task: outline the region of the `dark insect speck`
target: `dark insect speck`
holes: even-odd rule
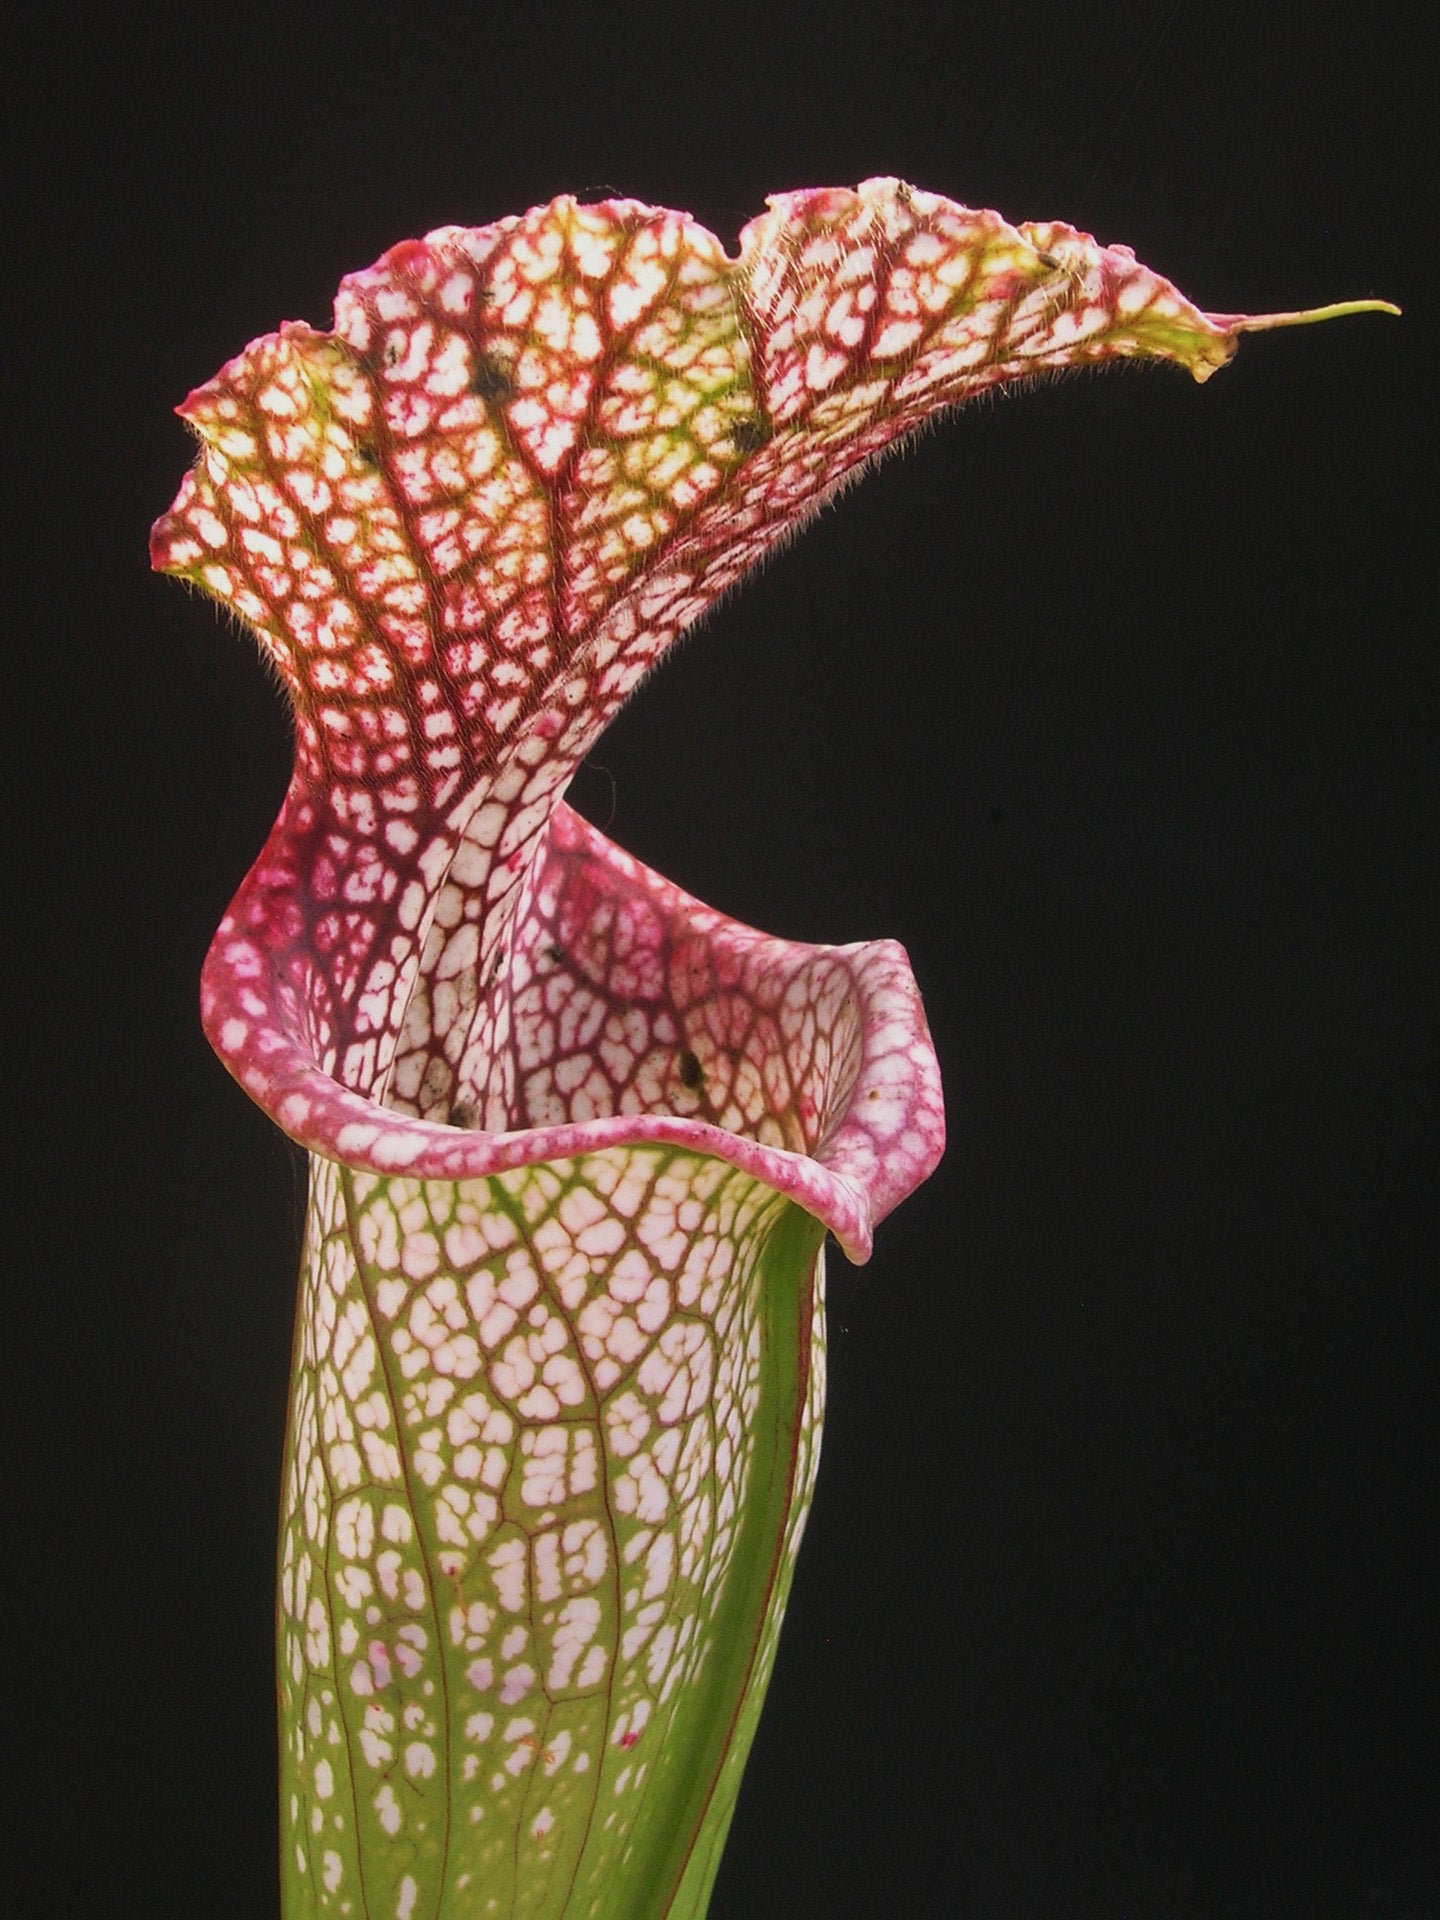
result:
[[[471,391],[487,402],[504,404],[513,399],[515,391],[514,381],[506,370],[488,357],[479,354],[470,381]]]
[[[379,466],[378,455],[373,444],[367,441],[361,441],[357,446],[356,450],[357,458],[362,465],[369,467]]]
[[[758,416],[741,417],[731,428],[731,438],[738,451],[744,455],[752,454],[765,445],[770,437],[766,423]]]
[[[1051,270],[1058,270],[1062,263],[1057,255],[1047,250],[1037,250],[1037,255],[1042,265]]]
[[[557,945],[552,943],[543,948],[543,957],[553,964],[560,964],[565,959],[564,950]]]
[[[386,344],[383,357],[384,365],[388,368],[393,368],[398,362],[400,358],[400,351],[397,343],[391,341]]]
[[[701,1062],[695,1052],[687,1048],[680,1051],[677,1057],[677,1070],[680,1081],[688,1090],[697,1091],[703,1086],[704,1078]]]
[[[472,1102],[461,1101],[452,1106],[449,1123],[453,1128],[473,1129],[478,1126],[479,1117],[478,1110]]]

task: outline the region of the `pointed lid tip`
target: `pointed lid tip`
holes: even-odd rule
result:
[[[1207,314],[1206,318],[1214,325],[1231,335],[1314,324],[1358,314],[1383,313],[1399,317],[1402,311],[1398,306],[1386,301],[1372,298],[1331,304],[1311,309],[1257,315]]]

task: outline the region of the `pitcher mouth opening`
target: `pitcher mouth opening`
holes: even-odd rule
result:
[[[777,940],[704,906],[629,856],[562,803],[557,806],[518,895],[499,969],[481,988],[479,925],[453,894],[426,970],[423,1000],[409,999],[388,1070],[363,1085],[363,1050],[353,1037],[320,1049],[305,992],[239,930],[251,888],[266,890],[260,867],[246,884],[207,961],[203,990],[206,1027],[222,1058],[282,1128],[303,1147],[358,1171],[457,1180],[649,1141],[725,1160],[792,1198],[823,1221],[853,1260],[868,1258],[873,1226],[938,1160],[943,1128],[938,1070],[904,950],[891,941],[841,948]]]
[[[861,1015],[847,970],[831,949],[780,940],[723,917],[637,863],[566,807],[554,816],[499,957],[466,972],[464,962],[486,937],[462,918],[450,973],[427,984],[433,1026],[430,1044],[402,1047],[382,1098],[386,1106],[467,1130],[513,1132],[621,1117],[662,1116],[703,1123],[755,1143],[815,1158],[843,1118],[861,1066]]]

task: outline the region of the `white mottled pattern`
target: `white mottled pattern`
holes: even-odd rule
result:
[[[766,1683],[817,1459],[823,1394],[821,1228],[863,1260],[876,1223],[934,1168],[944,1136],[938,1069],[905,953],[892,942],[805,947],[738,926],[631,859],[562,804],[574,767],[677,635],[845,481],[942,409],[1036,372],[1142,354],[1212,373],[1250,322],[1208,318],[1130,255],[1056,223],[1020,227],[889,180],[780,196],[742,233],[738,259],[684,215],[621,200],[584,208],[566,197],[511,220],[405,243],[341,287],[332,334],[293,324],[256,342],[181,407],[202,443],[197,464],[151,538],[154,562],[219,598],[253,628],[295,706],[296,772],[282,815],[213,942],[201,990],[207,1033],[242,1084],[313,1157],[286,1467],[279,1639],[287,1918],[587,1920],[645,1909],[701,1915]]]

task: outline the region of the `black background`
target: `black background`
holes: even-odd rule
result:
[[[1124,242],[1215,311],[1390,295],[1408,314],[1256,339],[1204,390],[1163,368],[1074,379],[969,411],[869,477],[685,643],[606,737],[573,797],[632,852],[741,919],[807,940],[901,937],[924,989],[948,1090],[952,1144],[938,1173],[883,1229],[867,1270],[833,1259],[832,1403],[821,1484],[773,1688],[711,1920],[1018,1920],[1440,1915],[1433,1530],[1435,1030],[1431,986],[1434,594],[1422,577],[1437,197],[1413,8],[1194,4],[889,4],[867,13],[554,7],[207,9],[127,18],[59,14],[49,44],[22,49],[6,319],[13,576],[6,595],[11,946],[36,972],[12,999],[7,1438],[10,1753],[22,1766],[0,1899],[16,1915],[274,1916],[272,1545],[303,1170],[207,1053],[194,1006],[203,949],[277,809],[289,763],[285,712],[247,642],[145,564],[145,537],[191,458],[171,406],[253,336],[292,316],[324,325],[337,279],[406,235],[610,189],[688,209],[730,241],[771,190],[890,173],[1017,218],[1055,213]]]

